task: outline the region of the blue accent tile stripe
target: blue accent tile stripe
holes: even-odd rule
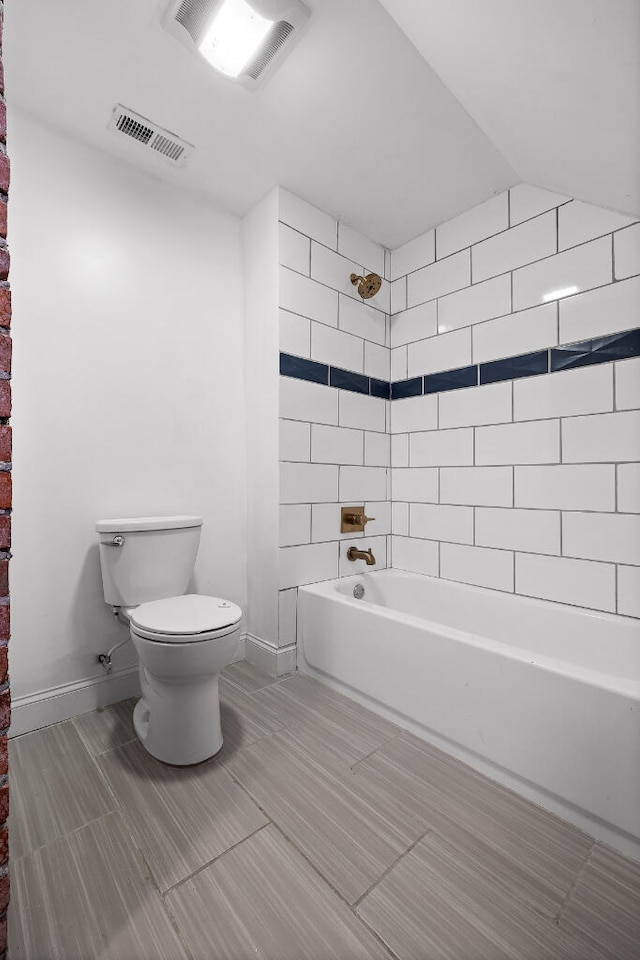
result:
[[[478,369],[477,365],[476,365],[424,376],[424,393],[427,394],[441,392],[468,387],[475,386],[478,384]]]
[[[548,373],[549,365],[548,349],[527,354],[480,364],[480,383],[485,384]]]
[[[516,379],[640,356],[640,328],[619,333],[489,362],[398,381],[392,383],[340,368],[284,353],[280,353],[280,373],[285,376],[332,386],[341,389],[385,399],[399,399],[471,387],[476,385]]]
[[[556,371],[630,358],[640,355],[640,328],[635,330],[561,346],[551,349],[551,371]]]
[[[319,383],[341,389],[373,396],[384,399],[390,399],[391,385],[388,381],[371,378],[357,372],[334,367],[304,358],[280,352],[280,374],[289,377]]]
[[[364,394],[369,394],[369,378],[361,374],[339,368],[331,367],[329,384],[334,387]]]
[[[282,375],[323,384],[328,384],[329,380],[329,368],[327,365],[296,356],[280,353],[280,374]]]
[[[388,400],[391,398],[391,385],[388,381],[384,381],[373,378],[370,378],[370,394],[377,397]]]
[[[418,396],[423,394],[423,377],[414,378],[402,381],[397,381],[391,384],[391,400]]]

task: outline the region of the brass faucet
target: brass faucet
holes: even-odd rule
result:
[[[351,546],[347,551],[347,559],[351,561],[364,560],[367,565],[374,565],[376,561],[371,549],[365,550],[360,550],[354,546]]]

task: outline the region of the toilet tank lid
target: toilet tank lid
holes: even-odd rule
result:
[[[177,529],[201,526],[203,522],[202,517],[185,515],[104,519],[96,521],[96,532],[101,533],[160,530]]]

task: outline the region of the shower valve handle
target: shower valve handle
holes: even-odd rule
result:
[[[358,513],[351,513],[345,515],[345,520],[349,523],[356,525],[361,525],[363,526],[367,523],[376,519],[373,517],[369,517],[364,514]]]

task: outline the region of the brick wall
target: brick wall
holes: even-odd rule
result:
[[[9,635],[9,603],[8,572],[10,537],[11,481],[11,429],[7,422],[11,412],[10,379],[11,361],[11,340],[9,332],[11,313],[11,298],[8,281],[9,255],[6,243],[7,227],[7,196],[9,184],[9,162],[6,152],[6,107],[4,99],[4,76],[2,62],[2,33],[4,6],[0,0],[0,953],[3,958],[6,945],[6,910],[9,897],[7,816],[9,803],[8,792],[7,733],[10,720],[10,697],[7,658],[7,646]]]

